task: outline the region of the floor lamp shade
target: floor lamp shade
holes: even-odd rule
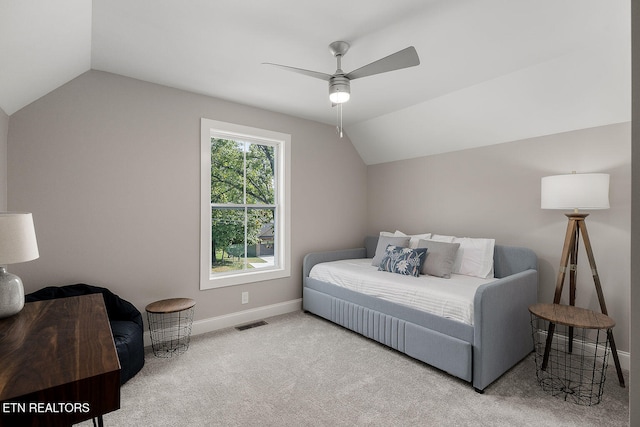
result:
[[[29,261],[39,257],[34,225],[31,213],[21,213],[5,212],[0,214],[0,318],[9,317],[19,312],[24,307],[24,291],[21,279],[17,276],[7,272],[5,265]]]
[[[598,173],[584,174],[574,174],[559,175],[543,177],[541,181],[541,209],[565,209],[570,210],[585,209],[589,210],[598,209],[607,209],[610,207],[609,202],[609,174]]]

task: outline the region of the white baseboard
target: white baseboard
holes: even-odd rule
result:
[[[256,308],[221,316],[195,321],[193,322],[192,335],[196,335],[248,323],[270,317],[297,311],[302,309],[302,299],[298,299]],[[618,356],[622,368],[628,371],[630,368],[630,353],[618,350]],[[144,334],[144,347],[151,346],[150,334],[147,330]],[[608,363],[612,364],[614,361],[610,358]]]
[[[618,356],[622,369],[624,369],[628,371],[630,370],[630,354],[631,353],[618,350],[617,349]]]
[[[197,335],[206,333],[255,321],[264,319],[270,317],[297,311],[302,309],[302,299],[298,299],[256,308],[221,316],[194,321],[192,327],[192,335]],[[147,330],[144,334],[144,347],[151,346],[150,334]]]
[[[618,358],[622,369],[629,371],[630,367],[630,353],[628,352],[617,350]],[[546,339],[547,332],[543,330],[539,330],[538,333],[540,336],[540,342],[544,343]],[[588,351],[593,354],[596,350],[595,344],[589,343],[584,346],[589,349]],[[566,344],[569,338],[564,335],[556,334],[555,337],[561,340]],[[609,353],[608,364],[610,365],[614,365],[613,356]],[[598,353],[602,355],[602,347],[598,348]],[[577,346],[579,345],[575,344]]]

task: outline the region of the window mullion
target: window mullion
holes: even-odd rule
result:
[[[248,250],[248,219],[247,196],[247,155],[248,143],[244,141],[243,154],[243,177],[244,181],[243,190],[244,217],[244,257],[243,261],[244,271],[248,268],[247,260]]]

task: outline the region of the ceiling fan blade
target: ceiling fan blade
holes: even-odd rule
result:
[[[332,75],[320,72],[313,71],[294,67],[271,63],[262,63],[265,65],[269,65],[277,67],[286,70],[294,72],[327,81],[331,79]]]
[[[350,80],[396,70],[419,65],[420,61],[416,49],[412,46],[411,46],[402,50],[381,59],[359,68],[347,74],[346,77]]]

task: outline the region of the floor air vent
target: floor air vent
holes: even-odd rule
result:
[[[267,322],[260,320],[262,321],[259,321],[243,325],[239,326],[236,327],[237,330],[242,331],[253,328],[265,325],[267,325]]]

